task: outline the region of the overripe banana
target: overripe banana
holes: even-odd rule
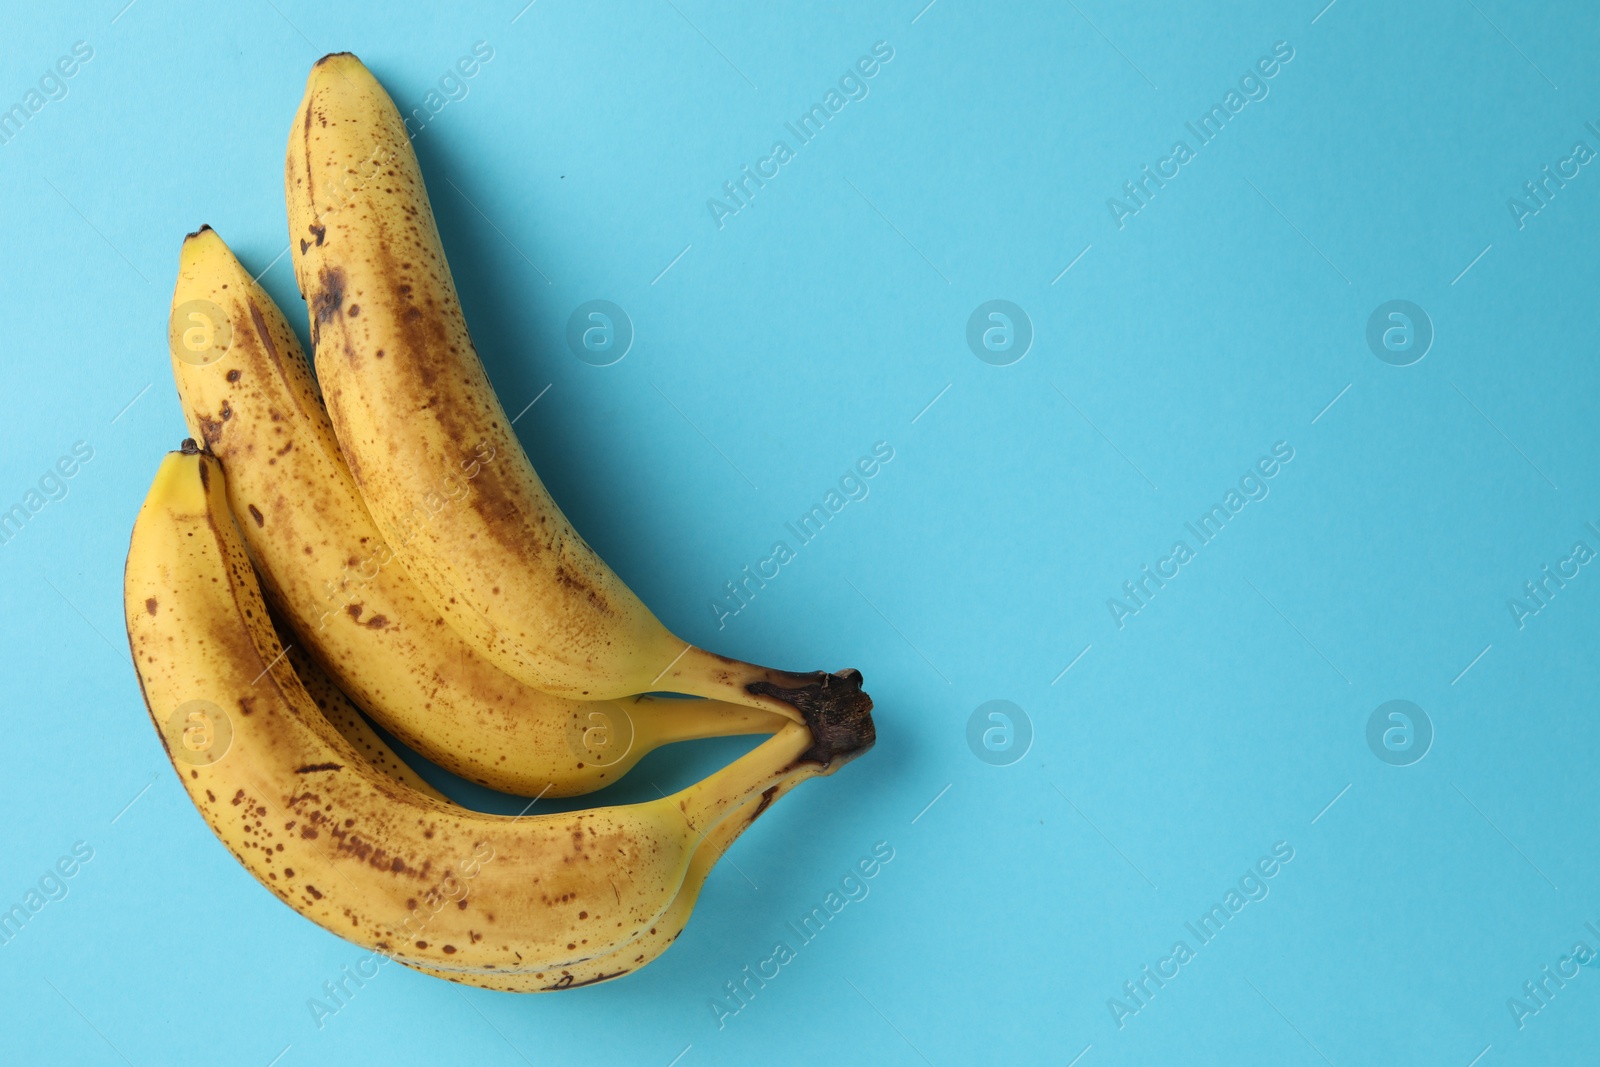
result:
[[[709,736],[774,732],[788,720],[774,713],[718,701],[641,698],[593,702],[545,694],[504,673],[459,636],[426,600],[374,526],[341,455],[299,340],[278,308],[214,230],[204,227],[183,242],[169,330],[172,369],[189,431],[223,462],[231,507],[269,599],[298,635],[287,643],[306,649],[355,701],[400,740],[427,758],[476,783],[520,795],[572,796],[599,788],[623,776],[642,756],[665,743]]]
[[[464,984],[505,992],[545,992],[598,984],[628,975],[654,960],[672,946],[685,929],[712,868],[733,843],[767,808],[810,774],[792,774],[747,802],[717,825],[696,847],[680,890],[666,910],[638,938],[611,953],[539,975],[493,972],[453,972],[413,965],[418,971]]]
[[[732,813],[791,775],[827,774],[868,747],[875,738],[866,708],[818,710],[814,727],[791,723],[757,748],[699,783],[659,801],[521,818],[487,815],[445,804],[374,770],[314,706],[278,644],[227,501],[222,466],[192,444],[164,459],[134,529],[125,576],[125,611],[132,655],[152,720],[190,797],[215,833],[266,888],[330,931],[406,963],[438,970],[549,974],[625,947],[661,917],[682,888],[697,842]]]
[[[420,965],[414,969],[462,983],[507,992],[541,992],[592,985],[624,976],[654,960],[674,944],[685,929],[711,870],[741,833],[782,796],[811,774],[797,771],[750,800],[718,824],[696,846],[682,885],[669,906],[640,937],[610,953],[542,975],[434,970]],[[287,658],[321,712],[375,770],[445,803],[451,803],[387,746],[348,699],[301,649],[291,646]]]
[[[289,140],[285,175],[291,250],[301,294],[308,301],[317,372],[340,446],[379,530],[433,606],[471,643],[509,673],[544,691],[594,700],[659,689],[722,698],[799,717],[862,703],[858,672],[799,674],[768,669],[714,655],[672,635],[570,525],[536,474],[491,386],[468,332],[406,126],[385,90],[353,54],[324,56],[312,70]],[[461,498],[450,506],[433,507],[448,492]]]

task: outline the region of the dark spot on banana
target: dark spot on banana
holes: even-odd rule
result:
[[[241,371],[238,369],[233,369],[227,372],[226,379],[229,383],[237,382],[241,376]]]
[[[151,597],[146,600],[145,605],[147,611],[149,615],[154,616],[157,614],[158,604],[157,598]]]
[[[769,788],[762,793],[760,801],[756,810],[749,818],[752,821],[763,813],[774,802],[779,787],[775,785]]]
[[[263,346],[266,353],[275,365],[282,367],[281,360],[276,346],[262,314],[255,302],[252,298],[248,303],[248,307],[254,329]]]
[[[249,504],[247,508],[252,518],[259,528],[264,526],[264,517],[260,510],[253,504]]]
[[[311,302],[314,317],[318,323],[326,323],[342,312],[344,295],[344,277],[342,271],[336,268],[323,268],[318,275],[319,289],[313,294]]]
[[[631,972],[625,969],[609,974],[601,974],[581,982],[575,982],[571,975],[566,975],[554,985],[545,988],[549,990],[578,988],[599,983],[623,976]]]
[[[343,765],[332,762],[326,762],[322,763],[304,765],[295,769],[297,774],[304,774],[325,771],[338,771],[343,769]]]

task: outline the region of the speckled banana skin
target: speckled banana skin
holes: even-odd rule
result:
[[[637,939],[607,955],[545,973],[506,974],[490,970],[481,972],[443,971],[417,966],[420,971],[466,984],[507,992],[546,992],[597,984],[625,976],[655,960],[674,944],[685,929],[711,870],[735,840],[780,797],[821,769],[808,764],[749,801],[719,823],[696,847],[682,885],[668,908]],[[309,657],[292,646],[287,657],[312,699],[330,722],[374,769],[431,797],[451,803],[386,745],[347,698]]]
[[[598,984],[626,976],[660,957],[683,933],[712,868],[733,843],[768,807],[795,786],[819,772],[808,767],[796,772],[749,801],[717,825],[696,848],[680,890],[667,909],[636,940],[604,956],[543,973],[449,972],[416,965],[417,970],[465,984],[506,992],[547,992]]]
[[[214,231],[204,227],[184,240],[172,302],[171,365],[189,432],[223,462],[230,504],[270,602],[297,634],[289,643],[309,651],[344,691],[407,746],[461,776],[491,788],[522,795],[572,796],[595,790],[620,778],[643,756],[664,743],[701,737],[774,732],[789,720],[777,714],[717,701],[690,701],[637,697],[609,703],[552,696],[521,683],[486,659],[437,613],[379,535],[344,462],[299,340],[279,309]],[[193,329],[225,349],[208,361],[194,359]],[[614,738],[616,750],[586,751],[581,739]],[[594,722],[612,723],[608,733],[589,729]],[[631,735],[615,725],[631,721]]]
[[[582,539],[546,491],[513,431],[471,341],[405,124],[385,90],[355,56],[342,53],[324,57],[313,68],[289,137],[285,176],[291,253],[301,293],[308,302],[318,376],[341,449],[378,528],[433,606],[480,652],[532,687],[568,696],[597,700],[648,691],[671,691],[722,699],[800,717],[774,690],[828,692],[855,701],[860,675],[800,675],[758,667],[705,652],[672,635]],[[479,465],[461,502],[423,522],[419,503],[435,497],[483,453],[494,460]]]
[[[409,964],[443,970],[551,973],[621,948],[649,930],[679,894],[699,839],[731,813],[813,760],[833,769],[871,744],[870,720],[848,724],[856,738],[849,748],[828,750],[823,739],[839,731],[792,724],[719,772],[660,801],[522,818],[477,813],[440,802],[372,768],[318,710],[283,655],[227,502],[222,467],[213,456],[187,450],[166,456],[135,525],[125,575],[125,610],[131,650],[147,707],[185,789],[212,830],[262,884],[302,914],[342,937]],[[174,711],[207,700],[232,733],[224,748],[213,730],[197,745],[174,722]]]
[[[286,658],[314,703],[329,722],[374,770],[418,792],[443,802],[450,803],[449,799],[429,783],[399,757],[379,736],[349,699],[325,673],[299,648],[290,645]]]

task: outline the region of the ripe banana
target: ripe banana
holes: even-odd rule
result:
[[[433,606],[480,652],[529,685],[554,693],[595,700],[663,689],[725,699],[813,721],[821,709],[868,706],[857,672],[802,674],[772,670],[714,655],[672,635],[570,525],[537,476],[494,392],[470,338],[407,130],[390,97],[355,56],[340,52],[315,64],[289,138],[285,176],[292,258],[301,293],[308,302],[317,372],[340,447],[379,530]]]
[[[301,346],[279,309],[214,231],[205,226],[183,242],[169,330],[172,369],[189,431],[224,463],[230,504],[270,601],[298,636],[287,642],[307,649],[356,702],[411,749],[471,781],[518,795],[572,796],[612,783],[655,747],[675,741],[722,735],[776,732],[788,719],[773,713],[718,701],[651,698],[591,702],[549,695],[521,683],[481,656],[442,619],[391,553],[369,516],[344,462]]]
[[[148,710],[180,779],[211,828],[264,886],[327,930],[411,965],[440,970],[549,974],[622,948],[647,931],[669,907],[683,885],[697,841],[731,814],[792,774],[827,774],[872,745],[874,732],[866,709],[819,709],[815,729],[793,723],[721,771],[661,801],[523,818],[487,815],[444,804],[373,769],[315,708],[276,639],[227,499],[221,464],[191,444],[165,458],[134,528],[125,575],[125,611],[131,650]]]
[[[544,975],[510,975],[493,972],[440,971],[420,966],[414,969],[462,983],[507,992],[535,992],[587,986],[624,976],[657,958],[681,936],[712,868],[733,843],[770,805],[811,774],[801,771],[789,775],[716,825],[696,846],[682,885],[672,902],[644,934],[615,952]],[[389,748],[345,696],[302,650],[291,646],[287,659],[324,716],[344,736],[373,769],[434,798],[451,803]],[[284,636],[283,627],[278,627],[280,642]]]
[[[413,964],[415,970],[464,984],[505,992],[545,992],[597,984],[630,974],[662,955],[682,935],[713,866],[744,831],[777,800],[811,774],[800,772],[788,776],[745,804],[718,824],[696,847],[680,890],[666,910],[638,938],[611,953],[542,974],[508,974],[496,971],[452,972]]]

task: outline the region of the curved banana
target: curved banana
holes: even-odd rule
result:
[[[623,977],[653,961],[673,945],[685,929],[712,868],[733,843],[774,802],[810,775],[801,773],[788,776],[745,804],[715,827],[696,848],[680,890],[667,909],[637,939],[609,954],[542,974],[507,974],[493,971],[473,972],[449,972],[413,964],[413,969],[464,984],[505,992],[545,992],[593,985]]]
[[[424,966],[413,966],[419,971],[466,984],[507,992],[539,992],[581,987],[616,979],[643,967],[666,951],[684,931],[712,868],[738,837],[779,798],[812,774],[801,772],[790,774],[717,824],[695,848],[683,884],[667,909],[635,940],[609,954],[543,975],[513,975],[491,972],[438,971]],[[290,646],[287,659],[321,712],[375,770],[445,803],[453,803],[418,774],[387,746],[344,694],[301,649]]]
[[[441,803],[376,771],[321,715],[284,659],[227,502],[221,465],[191,444],[165,458],[133,531],[125,577],[125,610],[131,650],[147,707],[183,785],[210,827],[264,886],[327,930],[406,963],[444,970],[548,973],[621,948],[648,930],[678,895],[700,834],[792,773],[827,774],[872,745],[871,716],[824,718],[818,731],[794,723],[719,772],[661,801],[523,818],[487,815]]]
[[[711,736],[774,732],[788,720],[778,715],[724,702],[636,698],[598,703],[553,696],[528,687],[483,658],[442,619],[391,553],[373,524],[345,465],[298,339],[276,305],[214,231],[205,226],[183,242],[169,330],[172,368],[187,426],[224,464],[230,503],[269,599],[298,636],[290,644],[305,646],[355,702],[416,752],[471,781],[510,793],[559,797],[586,793],[616,781],[652,749],[671,742]]]
[[[480,652],[529,685],[554,693],[597,700],[657,689],[722,698],[804,719],[827,706],[863,706],[858,672],[798,674],[773,670],[714,655],[672,635],[572,527],[534,472],[473,348],[406,127],[387,93],[355,56],[340,52],[316,63],[289,136],[285,176],[291,250],[299,289],[308,302],[318,376],[341,449],[379,530],[434,607]]]

